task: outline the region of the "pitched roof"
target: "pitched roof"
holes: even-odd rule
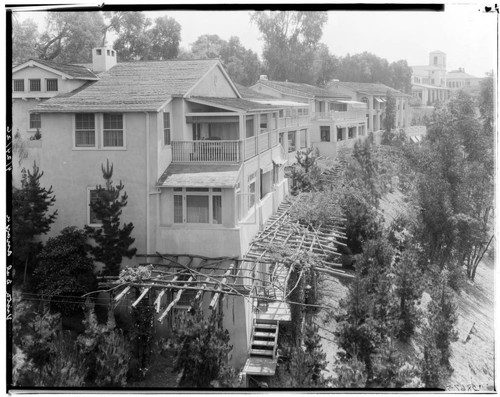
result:
[[[37,112],[89,112],[112,111],[130,112],[135,111],[156,111],[173,96],[183,96],[211,69],[219,64],[219,60],[172,60],[166,61],[131,62],[119,63],[99,76],[101,78],[95,84],[67,98],[54,97],[40,104],[35,108]]]
[[[235,83],[235,85],[243,98],[248,99],[277,99],[274,97],[266,94],[260,93],[250,88],[243,86],[239,84]]]
[[[458,79],[480,79],[477,77],[473,76],[469,74],[459,70],[454,70],[456,71],[451,71],[446,74],[447,78]]]
[[[275,89],[283,93],[286,93],[304,96],[311,98],[319,97],[336,98],[347,98],[349,97],[343,94],[338,94],[325,89],[314,86],[309,84],[288,82],[276,81],[264,80],[260,80],[255,84],[262,84]]]
[[[240,98],[216,97],[209,97],[195,96],[188,99],[201,101],[212,104],[216,106],[220,106],[234,109],[235,110],[251,111],[262,110],[269,110],[282,108],[282,107],[259,103],[252,101]]]
[[[393,95],[400,96],[410,96],[383,84],[377,83],[371,83],[349,82],[335,82],[331,84],[338,84],[347,88],[349,88],[357,92],[364,93],[370,95],[374,95],[385,96],[389,90]]]
[[[27,63],[32,61],[40,64],[60,72],[70,76],[76,79],[89,79],[94,80],[98,79],[97,75],[87,68],[81,65],[71,64],[66,64],[53,62],[45,60],[35,59],[31,59],[18,66],[24,65],[22,64]]]
[[[205,164],[201,165],[187,164],[189,165],[177,164],[170,164],[157,182],[157,187],[199,187],[208,188],[212,187],[221,188],[231,188],[236,185],[239,174],[240,165],[209,165]]]

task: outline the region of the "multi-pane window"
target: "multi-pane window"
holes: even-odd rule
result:
[[[30,129],[40,129],[41,127],[41,114],[37,113],[31,113],[30,116]]]
[[[103,116],[103,147],[124,147],[123,130],[123,115],[118,113],[104,113]]]
[[[24,90],[24,80],[22,79],[14,79],[13,82],[13,90],[17,92],[23,92]]]
[[[83,113],[79,114],[75,114],[75,147],[96,147],[95,132],[95,119],[94,114]]]
[[[30,91],[41,91],[41,80],[39,79],[31,79],[29,80],[30,84]]]
[[[194,223],[217,224],[222,224],[222,194],[220,188],[174,188],[174,223]]]
[[[320,129],[320,140],[323,142],[330,142],[330,126],[321,126]]]
[[[248,207],[249,209],[253,207],[255,203],[256,182],[256,171],[248,176],[248,190],[249,196]]]
[[[164,112],[163,115],[163,123],[164,141],[164,145],[170,145],[171,143],[171,129],[170,116],[170,112]]]
[[[348,138],[350,139],[355,138],[355,127],[349,127],[348,130]]]
[[[88,204],[89,208],[88,213],[88,224],[91,225],[100,225],[101,221],[97,216],[95,212],[92,207],[92,204],[96,203],[98,200],[97,190],[95,189],[88,189]]]
[[[46,79],[46,91],[58,91],[58,80],[56,79]]]

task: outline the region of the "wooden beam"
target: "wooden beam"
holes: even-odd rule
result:
[[[140,295],[136,300],[137,301],[133,302],[131,306],[135,308],[137,305],[143,298],[148,292],[150,289],[150,287],[146,287],[148,288],[143,288]]]
[[[185,289],[180,289],[177,293],[175,298],[172,301],[167,307],[163,313],[159,318],[158,321],[161,323],[166,315],[168,314],[171,309],[180,299],[184,290]],[[193,276],[192,276],[187,280],[190,281],[193,279]]]
[[[230,274],[234,267],[235,263],[232,263],[229,267],[227,271],[225,272],[224,277],[221,282],[217,290],[222,292],[223,284],[226,283],[227,277]],[[213,310],[219,298],[220,294],[220,292],[216,292],[213,297],[211,302],[209,306],[210,309]]]
[[[117,303],[130,291],[131,287],[132,286],[126,286],[115,298],[115,302]]]

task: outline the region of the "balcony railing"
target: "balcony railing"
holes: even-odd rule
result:
[[[306,115],[307,116],[296,116],[279,118],[278,121],[278,128],[297,127],[304,126],[308,125],[310,120],[310,116]]]
[[[172,141],[172,162],[212,162],[237,163],[241,161],[240,150],[240,141],[235,140],[215,141],[206,140],[202,141]]]
[[[368,113],[368,109],[352,109],[354,110],[341,111],[317,112],[313,113],[313,120],[335,120],[354,119],[365,118],[367,113]]]
[[[193,162],[202,163],[207,162],[230,163],[237,163],[251,158],[270,149],[279,144],[277,131],[271,131],[262,133],[257,136],[249,137],[242,141],[234,140],[221,140],[213,141],[209,140],[193,141],[172,141],[172,162]]]

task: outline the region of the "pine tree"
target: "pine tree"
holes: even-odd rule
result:
[[[21,272],[24,266],[24,279],[26,279],[28,264],[32,263],[33,258],[41,248],[41,243],[34,241],[35,237],[41,235],[46,234],[57,217],[57,210],[51,214],[47,214],[49,207],[53,206],[55,201],[55,195],[53,195],[52,186],[48,189],[40,186],[40,180],[43,175],[35,161],[32,172],[23,168],[22,172],[21,189],[14,188],[12,197],[13,233],[14,263],[17,272]]]
[[[90,205],[96,216],[101,222],[103,226],[97,227],[85,226],[85,230],[88,236],[96,241],[96,246],[92,247],[90,251],[96,261],[104,263],[104,274],[109,275],[118,275],[120,269],[120,265],[123,257],[131,258],[136,252],[136,248],[129,248],[133,243],[136,240],[130,236],[134,227],[132,223],[125,224],[120,229],[120,217],[122,213],[122,209],[127,205],[127,196],[126,192],[122,192],[124,186],[120,180],[119,185],[113,186],[112,176],[113,174],[113,165],[109,166],[109,159],[105,168],[101,165],[103,176],[105,180],[105,187],[98,185],[96,188],[97,200]]]

